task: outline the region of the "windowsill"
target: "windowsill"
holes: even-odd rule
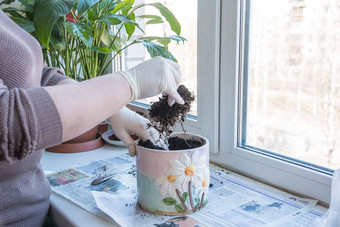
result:
[[[99,160],[112,158],[114,156],[127,153],[126,148],[122,148],[109,145],[104,145],[104,146],[95,150],[85,152],[68,154],[54,153],[45,151],[41,161],[42,167],[46,175],[75,167],[80,166]],[[108,216],[105,220],[89,212],[63,197],[53,192],[52,193],[51,198],[50,215],[57,225],[66,227],[71,226],[94,226],[98,227],[111,226],[117,226]]]
[[[81,166],[99,160],[108,159],[118,155],[122,155],[127,153],[126,148],[122,148],[109,145],[106,145],[101,148],[91,151],[79,153],[68,154],[64,154],[45,152],[41,161],[42,167],[46,174],[49,174],[61,171],[69,168]],[[92,214],[79,206],[59,195],[52,192],[50,214],[53,220],[60,226],[118,226],[110,217],[104,217],[104,219]],[[283,196],[288,194],[287,192],[251,179],[235,173],[230,172],[232,175],[244,182],[248,182],[272,192]]]

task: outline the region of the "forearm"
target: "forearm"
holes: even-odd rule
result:
[[[124,77],[118,74],[110,74],[82,82],[65,84],[60,84],[60,86],[46,87],[46,91],[49,93],[55,104],[60,116],[63,128],[63,141],[66,141],[75,137],[98,124],[114,114],[129,102],[131,95],[130,86]]]

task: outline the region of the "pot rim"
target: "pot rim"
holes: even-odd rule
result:
[[[192,137],[197,137],[198,139],[202,139],[204,142],[205,143],[201,146],[194,148],[178,150],[162,150],[156,149],[146,148],[137,144],[137,150],[142,151],[140,150],[145,150],[150,151],[164,153],[181,153],[196,149],[199,149],[206,146],[209,146],[209,140],[206,138],[202,136],[197,134],[187,133],[185,135],[194,136]],[[182,132],[173,132],[171,136],[172,137],[178,135],[183,135],[185,134]]]

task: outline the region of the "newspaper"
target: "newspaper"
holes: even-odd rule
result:
[[[233,173],[211,165],[211,170],[209,194],[209,201],[203,209],[194,213],[176,217],[152,214],[141,209],[137,202],[136,173],[135,160],[127,156],[93,162],[87,165],[62,171],[48,176],[53,191],[61,195],[94,214],[107,220],[108,216],[112,218],[114,222],[121,226],[141,226],[222,226],[291,226],[298,227],[311,226],[315,219],[323,215],[327,211],[316,206],[317,200],[300,198],[287,193],[280,194],[249,180],[243,179]],[[93,179],[113,173],[117,173],[114,177],[98,185],[90,186]]]
[[[137,193],[136,184],[136,174],[135,170],[134,159],[126,155],[122,157],[115,157],[110,159],[97,161],[91,163],[87,165],[69,169],[53,174],[47,176],[53,191],[71,201],[90,212],[96,215],[101,216],[102,211],[98,208],[94,199],[90,191],[103,191],[111,194],[124,193]],[[119,173],[112,178],[100,184],[91,186],[91,182],[95,179],[112,174],[114,173]]]

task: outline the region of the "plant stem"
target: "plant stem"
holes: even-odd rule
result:
[[[47,49],[43,49],[43,50],[45,57],[45,61],[47,65],[47,66],[51,66],[50,59],[50,55],[48,50]]]
[[[188,208],[183,200],[183,198],[182,198],[178,189],[174,190],[176,191],[176,193],[180,200],[184,208],[185,212],[188,212]]]
[[[189,181],[188,185],[189,199],[192,210],[193,211],[194,211],[194,207],[192,198],[191,185],[191,181]]]
[[[126,48],[123,48],[115,54],[107,63],[104,68],[104,69],[101,70],[101,73],[103,73],[107,68],[112,61],[116,56],[119,53],[124,49]],[[121,30],[124,24],[123,22],[121,26],[118,30],[109,47],[111,50],[113,46],[117,37]],[[110,54],[106,54],[103,60],[103,64],[105,64],[105,62],[106,62],[109,55]]]
[[[80,51],[81,55],[80,57],[82,58],[81,62],[82,60],[83,64],[81,64],[82,69],[84,78],[82,79],[86,80],[87,78],[86,79],[88,71],[89,70],[88,67],[89,66],[86,58],[86,54],[85,50],[82,50]]]
[[[201,199],[201,200],[199,208],[200,210],[203,206],[203,202],[205,193],[203,192]]]
[[[67,44],[66,49],[65,64],[66,67],[65,72],[66,76],[70,77],[70,64],[69,51],[69,47]],[[68,44],[68,35],[65,28],[64,30],[63,28],[64,32],[65,43]]]
[[[75,43],[75,39],[72,37],[71,36],[72,41],[71,42],[71,55],[72,71],[73,77],[76,81],[77,79],[77,63],[76,63],[77,61],[78,51],[72,51],[74,48]]]
[[[107,68],[110,64],[120,52],[132,45],[137,43],[139,42],[133,42],[131,43],[123,48],[122,48],[117,52],[115,54],[108,62],[106,62],[106,65],[102,68],[101,73],[103,73]],[[103,63],[106,61],[106,57],[105,59],[104,57]]]

